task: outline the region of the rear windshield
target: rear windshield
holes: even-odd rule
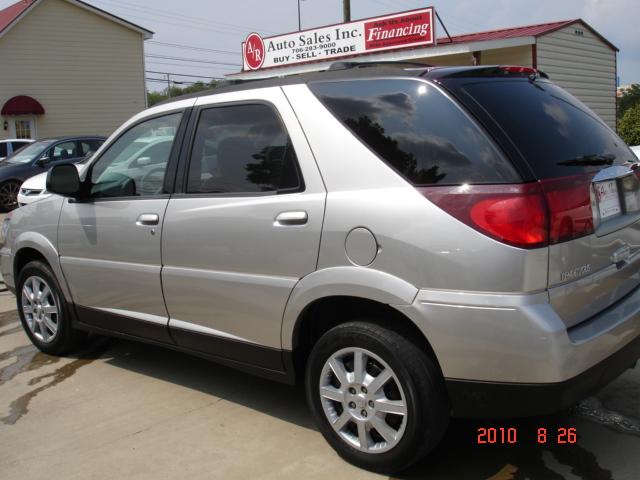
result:
[[[309,87],[332,113],[364,143],[384,161],[414,185],[443,185],[513,183],[521,180],[512,165],[489,139],[477,124],[455,103],[434,86],[425,82],[412,79],[385,79],[311,83]]]
[[[462,84],[457,93],[462,101],[474,111],[474,103],[484,109],[507,135],[524,157],[537,177],[544,179],[597,171],[609,165],[619,165],[636,159],[623,141],[588,107],[564,90],[548,81],[538,80],[532,82],[527,79],[484,81]]]

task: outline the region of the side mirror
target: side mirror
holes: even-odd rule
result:
[[[136,160],[137,165],[141,166],[145,166],[150,164],[152,161],[151,157],[145,156],[146,157],[141,157]]]
[[[35,164],[41,167],[47,164],[50,160],[48,156],[47,155],[43,155],[43,156],[37,159]]]
[[[72,164],[55,165],[48,173],[46,183],[46,188],[49,192],[67,197],[77,198],[81,192],[81,184],[77,168]]]

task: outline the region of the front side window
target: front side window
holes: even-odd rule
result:
[[[319,82],[308,85],[330,111],[365,144],[384,161],[413,185],[445,185],[507,183],[517,182],[519,178],[512,165],[487,137],[485,133],[452,101],[434,86],[425,82],[403,79],[389,80],[383,79],[334,82]]]
[[[295,153],[288,134],[278,116],[271,107],[261,104],[252,104],[211,108],[203,111],[200,117],[193,146],[188,178],[187,192],[204,194],[215,193],[248,193],[296,191],[300,189],[302,184]]]
[[[164,180],[168,163],[176,133],[182,117],[182,113],[176,113],[165,116],[154,118],[138,124],[119,137],[100,157],[93,166],[91,173],[91,180],[92,184],[91,193],[93,197],[115,197],[150,196],[164,193]]]

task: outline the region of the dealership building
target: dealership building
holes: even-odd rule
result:
[[[551,80],[567,90],[590,107],[612,128],[616,127],[617,48],[594,28],[581,19],[569,20],[451,36],[435,35],[435,13],[432,8],[423,9],[283,35],[264,39],[257,34],[251,34],[243,44],[244,68],[242,72],[228,76],[237,79],[249,79],[293,74],[326,69],[335,61],[407,61],[439,66],[464,65],[518,65],[536,68],[548,74]],[[415,27],[422,23],[430,28],[421,31]],[[259,62],[253,61],[256,50]]]

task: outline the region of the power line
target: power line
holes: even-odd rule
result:
[[[197,75],[184,74],[180,73],[167,72],[157,71],[146,70],[145,73],[167,75],[178,76],[196,78],[212,79],[215,80],[220,79],[220,77],[213,77]]]
[[[142,20],[146,22],[153,23],[163,24],[182,29],[198,30],[199,31],[208,32],[206,33],[216,32],[223,35],[230,35],[236,37],[236,38],[243,35],[239,32],[232,32],[224,31],[209,27],[201,26],[194,25],[185,20],[181,23],[165,21],[156,19],[151,19],[147,17],[130,13],[122,14],[124,16]]]
[[[212,49],[201,47],[192,46],[180,44],[162,42],[151,40],[146,41],[146,43],[149,44],[165,46],[172,48],[182,49],[189,50],[205,52],[226,54],[239,55],[240,53],[240,49],[237,51],[233,51]]]
[[[194,23],[207,28],[208,31],[215,31],[226,34],[247,34],[251,27],[247,26],[232,24],[185,15],[174,11],[162,10],[154,7],[152,11],[148,7],[144,7],[116,0],[99,0],[100,2],[105,3],[119,9],[135,13],[127,13],[127,15],[145,19],[160,23],[168,23],[165,21],[152,18],[157,17],[180,23],[191,28],[195,28]]]
[[[204,64],[219,65],[237,67],[243,66],[240,64],[230,63],[210,61],[206,60],[186,58],[169,56],[161,55],[156,55],[148,54],[144,57],[158,59],[179,61],[184,62],[202,63]]]
[[[198,82],[184,81],[177,81],[169,79],[170,80],[158,78],[145,78],[146,81],[153,82],[158,82],[167,83],[168,81],[174,84],[194,84]]]
[[[162,62],[151,60],[144,62],[148,65],[151,64],[155,65],[174,66],[183,68],[187,68],[191,69],[191,68],[212,70],[216,70],[229,71],[234,69],[222,67],[210,65],[211,66],[203,65],[195,65],[183,64],[166,62]]]

